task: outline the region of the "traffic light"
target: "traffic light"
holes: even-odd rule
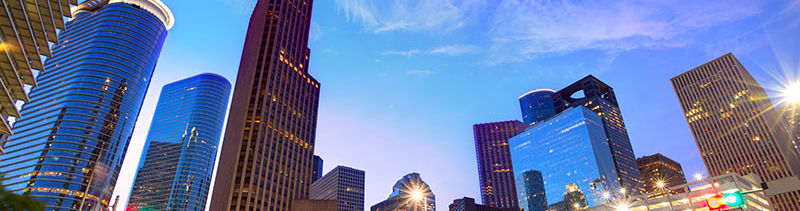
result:
[[[734,192],[730,193],[726,193],[722,195],[719,195],[711,197],[706,201],[709,209],[712,210],[719,210],[732,207],[738,207],[744,204],[744,198],[740,192]]]

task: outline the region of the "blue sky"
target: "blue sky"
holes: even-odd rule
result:
[[[541,88],[559,89],[591,73],[615,88],[637,158],[659,152],[680,162],[688,174],[705,171],[696,147],[670,84],[670,78],[731,51],[763,86],[776,90],[786,81],[798,78],[800,59],[800,1],[736,1],[730,0],[708,1],[674,0],[635,1],[623,0],[575,1],[407,0],[316,0],[314,4],[310,45],[311,53],[309,71],[322,85],[315,152],[324,158],[326,172],[338,164],[366,170],[366,208],[385,199],[395,181],[407,173],[418,171],[436,194],[438,208],[445,209],[454,199],[467,196],[479,199],[478,175],[473,143],[472,124],[521,119],[517,97],[530,90]],[[176,24],[169,34],[134,133],[116,192],[125,204],[161,85],[204,72],[215,72],[235,81],[246,28],[255,0],[210,0],[198,1],[164,0],[176,15]]]

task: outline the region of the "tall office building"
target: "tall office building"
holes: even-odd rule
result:
[[[762,180],[767,182],[790,177],[796,177],[800,171],[800,158],[788,133],[780,122],[781,120],[764,90],[733,55],[729,53],[671,79],[672,84],[710,176],[717,176],[733,172],[744,175],[754,173],[760,176]],[[770,202],[778,211],[793,211],[800,210],[800,191],[786,193],[770,196]]]
[[[4,154],[4,146],[8,136],[13,133],[10,124],[6,121],[8,117],[20,118],[21,114],[15,105],[18,100],[30,102],[25,86],[37,86],[33,70],[44,71],[44,66],[40,57],[51,57],[52,53],[50,49],[49,43],[58,43],[59,41],[56,30],[65,30],[64,17],[72,17],[69,6],[77,4],[77,0],[34,1],[28,0],[26,1],[4,1],[0,13],[0,50],[3,52],[0,57],[0,68],[2,72],[0,76],[0,155]]]
[[[569,184],[565,186],[566,190],[563,195],[561,201],[555,203],[550,205],[549,208],[550,211],[572,211],[586,209],[587,207],[586,198],[584,193],[578,188],[576,184]]]
[[[338,166],[326,174],[319,180],[311,185],[310,198],[316,200],[338,200],[338,211],[364,211],[364,191],[365,171],[343,166]]]
[[[324,161],[323,160],[320,156],[314,155],[313,166],[312,175],[312,179],[311,183],[313,184],[314,183],[322,177],[323,165]]]
[[[423,181],[418,173],[411,173],[406,175],[395,183],[391,194],[387,199],[371,206],[370,211],[418,211],[422,210],[435,211],[435,196],[428,184]]]
[[[286,211],[291,210],[292,199],[308,199],[311,180],[320,84],[307,72],[310,48],[307,48],[313,0],[291,0],[276,1],[258,0],[250,20],[243,51],[224,138],[212,197],[210,210],[220,211],[227,210],[255,210]]]
[[[553,204],[562,200],[564,187],[574,183],[577,189],[586,196],[586,204],[590,207],[606,203],[603,193],[617,192],[620,188],[617,174],[603,125],[602,117],[587,108],[582,106],[569,109],[546,121],[537,124],[509,140],[515,178],[517,187],[525,187],[526,177],[523,173],[530,171],[541,171],[543,179],[546,201]],[[518,188],[517,193],[519,197],[525,199],[530,198],[526,189]],[[526,211],[532,211],[527,200],[520,200],[520,207]]]
[[[487,206],[486,205],[476,204],[474,198],[464,197],[463,198],[457,199],[451,204],[449,206],[449,211],[519,211],[519,208],[499,208]]]
[[[216,74],[205,73],[165,85],[161,92],[140,161],[130,197],[128,207],[137,210],[145,209],[156,210],[204,210],[212,176],[213,169],[231,87],[230,81]]]
[[[74,9],[73,18],[59,36],[64,42],[54,46],[53,55],[44,65],[47,70],[38,76],[39,86],[31,90],[31,102],[24,105],[22,109],[23,117],[15,123],[14,133],[6,146],[6,155],[0,158],[0,172],[5,172],[7,180],[3,181],[11,191],[28,194],[44,203],[48,210],[93,210],[108,208],[131,135],[168,30],[173,24],[173,18],[168,8],[158,0],[112,0],[86,2]]]
[[[685,184],[687,182],[681,165],[677,162],[659,153],[656,154],[642,157],[637,159],[637,163],[643,179],[646,193],[654,192]]]
[[[556,113],[552,97],[556,93],[554,90],[546,89],[538,89],[526,93],[519,97],[520,106],[523,117],[523,121],[525,124],[532,125],[545,120],[555,115]]]
[[[784,123],[787,129],[792,137],[794,144],[795,150],[800,154],[800,102],[795,102],[782,106],[779,110],[780,114],[783,118]]]
[[[544,182],[541,171],[529,170],[522,173],[524,183],[524,190],[525,194],[523,199],[527,204],[528,211],[547,211],[548,207]]]
[[[609,86],[593,76],[590,75],[566,87],[552,95],[555,109],[558,114],[569,108],[576,107],[586,107],[601,116],[604,130],[607,136],[613,158],[614,164],[622,187],[627,189],[632,194],[636,194],[643,193],[644,188],[627,131],[613,88]]]
[[[479,124],[473,125],[474,138],[478,163],[478,170],[481,188],[481,197],[484,204],[488,206],[502,208],[519,208],[510,153],[509,150],[508,139],[522,132],[528,125],[518,121],[509,121]]]

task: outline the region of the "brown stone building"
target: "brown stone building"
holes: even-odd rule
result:
[[[733,172],[743,175],[754,173],[766,182],[797,176],[800,171],[800,159],[791,139],[771,101],[764,90],[731,53],[723,56],[671,79],[675,91],[709,174],[713,177]],[[778,211],[800,211],[800,191],[786,193],[770,196],[770,202]]]
[[[308,72],[309,50],[308,45],[309,29],[313,0],[285,0],[279,1],[259,0],[256,4],[248,28],[224,138],[210,208],[215,211],[236,210],[289,211],[292,207],[292,201],[296,199],[308,199],[311,181],[320,84]]]

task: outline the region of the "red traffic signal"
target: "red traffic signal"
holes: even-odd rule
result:
[[[720,210],[725,208],[734,207],[738,207],[744,204],[744,198],[740,192],[734,192],[730,193],[727,193],[723,195],[718,195],[711,197],[706,200],[709,210]]]

